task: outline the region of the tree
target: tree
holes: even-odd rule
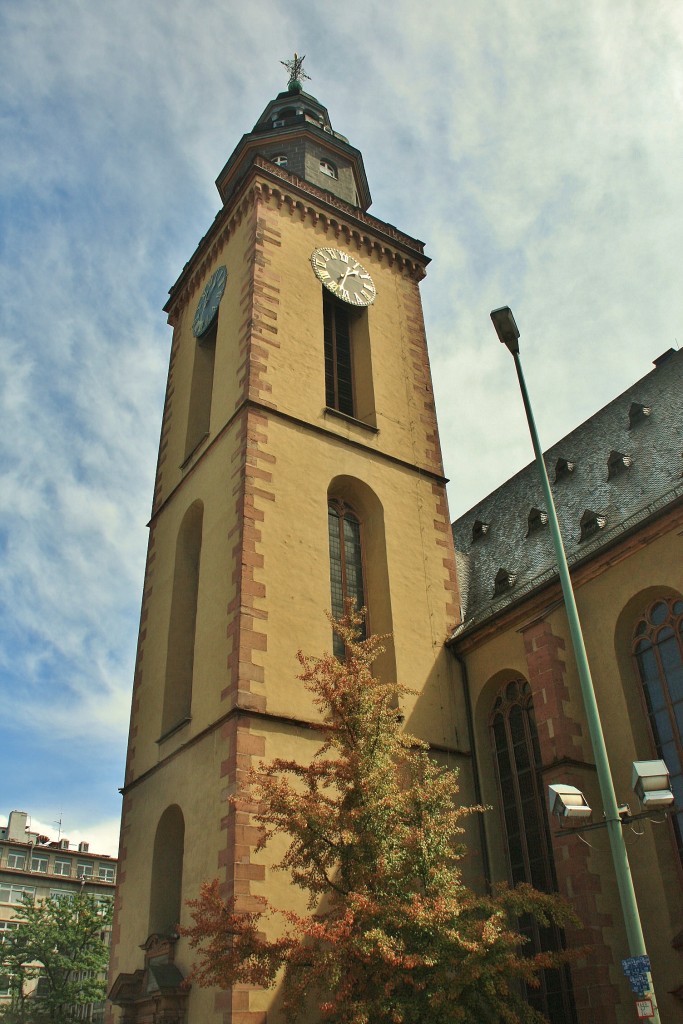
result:
[[[521,982],[536,985],[540,971],[567,961],[567,954],[525,954],[517,922],[522,915],[534,915],[543,926],[575,919],[560,897],[535,891],[530,886],[501,887],[491,895],[476,894],[465,886],[459,864],[465,852],[461,838],[463,817],[485,808],[459,806],[456,772],[436,764],[423,743],[403,733],[398,702],[409,690],[398,684],[385,684],[372,677],[372,665],[383,649],[380,637],[358,641],[361,619],[350,607],[344,620],[332,625],[347,647],[345,662],[330,655],[315,659],[299,654],[302,681],[322,715],[324,741],[309,765],[278,759],[251,771],[245,791],[234,798],[235,809],[250,810],[263,831],[258,850],[277,834],[289,837],[289,848],[277,867],[290,873],[293,884],[308,892],[309,916],[274,907],[266,899],[258,913],[236,913],[234,901],[224,901],[218,881],[203,884],[198,900],[190,901],[193,924],[182,930],[199,954],[191,976],[201,985],[227,987],[240,983],[273,987],[282,975],[283,1011],[290,1021],[312,1011],[333,1024],[470,1024],[544,1021],[523,999]],[[269,917],[285,922],[279,938],[268,938],[262,929]]]
[[[103,1000],[106,994],[105,973],[108,965],[109,947],[103,936],[111,921],[112,909],[110,900],[100,901],[95,895],[80,892],[72,896],[54,897],[35,903],[25,898],[21,920],[15,928],[5,933],[0,946],[0,961],[3,973],[9,975],[11,982],[11,1005],[3,1011],[2,1020],[12,1024],[64,1024],[81,1019],[79,1011],[84,1005]],[[28,983],[40,979],[38,987],[31,992]]]

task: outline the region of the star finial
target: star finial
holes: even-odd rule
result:
[[[303,79],[311,79],[303,70],[303,63],[306,56],[299,56],[295,51],[293,60],[283,61],[279,62],[288,69],[289,75],[288,90],[293,92],[300,91],[302,87],[301,83]]]

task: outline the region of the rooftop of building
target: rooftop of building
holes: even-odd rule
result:
[[[52,839],[48,836],[32,830],[30,823],[30,815],[23,811],[14,810],[9,813],[7,826],[0,826],[0,843],[5,843],[68,853],[74,853],[81,857],[92,857],[102,860],[117,861],[107,853],[100,853],[90,850],[90,845],[86,840],[73,845],[68,838],[61,836],[57,839]]]
[[[655,368],[544,453],[569,566],[577,565],[624,537],[683,497],[683,351],[669,350],[655,360]],[[487,496],[452,524],[461,591],[462,621],[452,637],[461,637],[551,581],[557,574],[554,552],[537,468],[534,461]]]

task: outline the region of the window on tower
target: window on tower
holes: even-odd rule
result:
[[[340,499],[330,499],[328,503],[328,523],[330,554],[330,576],[332,616],[339,619],[345,613],[345,600],[354,599],[357,610],[365,607],[365,593],[362,542],[362,529],[360,520],[352,508]],[[344,643],[335,633],[333,643],[333,651],[338,658],[344,658]],[[361,639],[366,637],[366,630],[364,622]]]
[[[325,291],[323,297],[326,406],[350,416],[354,416],[353,374],[352,355],[351,320],[349,309]]]
[[[321,173],[332,178],[338,178],[338,174],[336,166],[330,161],[322,158],[319,165]]]

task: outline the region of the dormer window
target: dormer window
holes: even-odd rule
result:
[[[495,578],[494,585],[494,596],[499,596],[510,590],[514,585],[517,579],[517,575],[504,568],[500,568]]]
[[[610,454],[608,461],[608,480],[614,478],[622,473],[632,465],[632,458],[617,451],[613,450]]]
[[[583,541],[593,536],[606,526],[606,518],[592,510],[586,509],[583,514],[580,521],[580,541]]]
[[[336,166],[330,161],[322,158],[319,165],[321,173],[333,178],[338,178],[338,174]]]
[[[478,519],[474,523],[472,529],[472,540],[477,541],[483,539],[490,530],[490,524]]]
[[[272,163],[280,167],[287,167],[288,162],[288,158],[286,154],[281,153],[276,155],[271,158]]]
[[[652,408],[636,402],[630,404],[629,413],[629,429],[631,429],[638,425],[647,421],[652,412]]]
[[[555,481],[556,483],[571,476],[575,468],[575,463],[562,458],[558,458],[555,469]]]
[[[533,507],[530,511],[528,517],[528,522],[527,537],[531,534],[540,530],[548,524],[548,513],[540,509]]]

